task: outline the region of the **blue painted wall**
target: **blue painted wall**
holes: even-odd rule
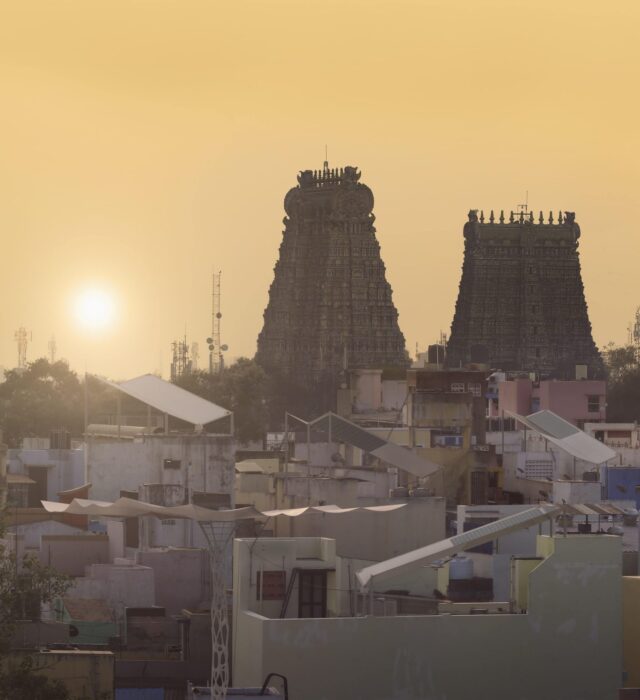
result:
[[[640,508],[640,467],[625,467],[621,468],[605,467],[605,471],[603,475],[605,488],[606,499],[613,501],[635,501],[636,508]]]

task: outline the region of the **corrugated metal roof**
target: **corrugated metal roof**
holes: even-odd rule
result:
[[[551,411],[546,410],[535,413],[529,416],[524,416],[508,410],[506,412],[528,428],[537,432],[552,443],[576,458],[592,464],[602,464],[617,456],[616,452],[599,441],[580,430]]]
[[[427,564],[468,549],[497,539],[511,532],[530,527],[557,515],[561,510],[559,506],[540,505],[495,521],[466,532],[364,568],[355,573],[362,588],[369,588],[374,585],[379,585],[387,581],[392,581],[398,574]]]
[[[113,382],[103,378],[97,377],[102,382],[162,412],[196,426],[203,426],[230,415],[230,411],[185,390],[152,374],[147,374],[136,378],[120,382]]]

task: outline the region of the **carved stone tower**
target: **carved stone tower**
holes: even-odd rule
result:
[[[326,161],[323,171],[303,171],[298,176],[298,186],[290,190],[284,200],[285,228],[264,318],[264,326],[258,338],[257,361],[268,371],[279,376],[291,386],[316,397],[312,410],[332,408],[335,402],[335,392],[347,368],[407,367],[404,336],[398,327],[398,318],[375,233],[372,191],[360,181],[358,168],[329,169]]]
[[[576,378],[576,365],[586,365],[589,378],[603,375],[603,362],[592,337],[581,275],[578,248],[580,229],[572,212],[559,213],[555,223],[552,213],[546,221],[541,212],[535,221],[533,213],[511,213],[507,222],[502,211],[498,218],[492,211],[487,221],[473,209],[464,227],[465,249],[459,293],[447,349],[447,364],[452,367],[471,362],[485,363],[494,369],[534,372],[560,379]]]

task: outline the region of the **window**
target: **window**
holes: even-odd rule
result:
[[[181,465],[181,460],[171,459],[164,459],[163,462],[163,467],[166,469],[180,469]]]
[[[600,395],[588,395],[587,398],[587,404],[588,402],[587,411],[590,413],[595,413],[600,411]]]
[[[536,348],[535,350],[535,354],[536,358],[539,358],[540,356],[540,348]]]
[[[468,383],[467,387],[469,392],[474,396],[479,397],[481,396],[481,384],[479,383]]]
[[[451,392],[454,393],[464,393],[465,391],[465,386],[464,382],[452,382],[451,387]]]

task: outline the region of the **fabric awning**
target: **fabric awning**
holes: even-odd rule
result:
[[[180,518],[191,519],[201,522],[233,522],[241,520],[276,517],[280,515],[295,517],[308,512],[315,512],[329,514],[340,514],[360,510],[375,512],[389,512],[405,506],[407,504],[394,504],[379,506],[343,508],[333,505],[315,506],[291,509],[260,511],[251,506],[241,508],[224,510],[213,510],[192,504],[177,506],[161,506],[123,497],[113,502],[107,502],[83,499],[75,499],[69,504],[56,502],[42,501],[42,505],[48,512],[78,515],[89,515],[97,517],[133,517],[151,515],[166,519]]]

